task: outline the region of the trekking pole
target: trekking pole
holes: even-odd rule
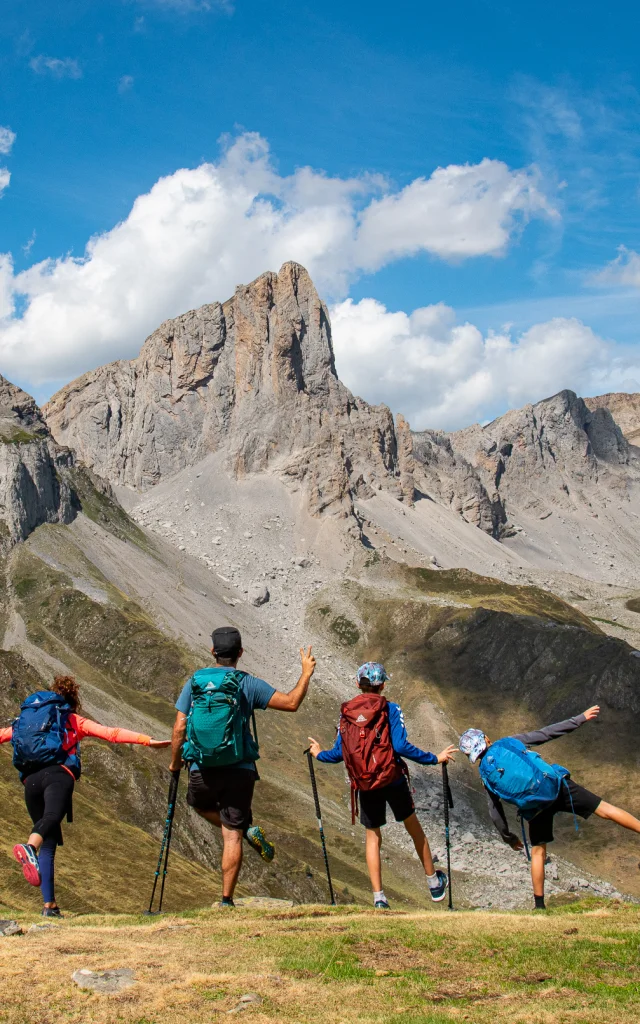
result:
[[[447,764],[443,761],[442,766],[443,794],[444,810],[446,852],[447,863],[448,887],[448,909],[453,911],[451,869],[451,853],[450,838],[449,815],[449,809],[454,807],[454,804],[449,783]]]
[[[179,779],[181,770],[172,771],[169,789],[167,812],[159,856],[156,868],[151,896],[148,910],[144,912],[146,916],[161,914],[168,864],[169,852]],[[158,908],[156,912],[152,909],[159,877],[162,868],[162,880]],[[162,864],[164,855],[164,866]]]
[[[321,813],[319,798],[316,784],[315,773],[313,763],[313,757],[309,748],[303,752],[307,755],[311,783],[315,805],[316,815],[319,829],[322,848],[330,896],[331,905],[336,905],[335,897],[331,878]]]

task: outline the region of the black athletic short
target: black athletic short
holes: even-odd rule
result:
[[[406,820],[413,813],[415,809],[410,787],[407,778],[403,775],[399,781],[378,789],[359,792],[360,814],[360,822],[365,828],[372,829],[378,828],[386,824],[386,808],[388,804],[397,822]]]
[[[198,811],[219,811],[222,824],[229,828],[243,831],[252,824],[252,798],[257,775],[255,770],[233,766],[206,768],[190,771],[187,795],[187,803]]]
[[[568,777],[562,784],[559,794],[555,801],[537,815],[529,824],[529,833],[531,846],[546,844],[554,840],[553,828],[554,816],[557,812],[574,813],[585,820],[595,812],[602,799],[576,783]]]

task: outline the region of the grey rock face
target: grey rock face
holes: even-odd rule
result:
[[[211,304],[167,322],[147,339],[137,360],[117,362],[82,376],[56,394],[44,409],[47,423],[58,442],[71,446],[86,464],[113,483],[145,490],[213,451],[224,451],[230,471],[237,476],[269,469],[295,485],[304,484],[311,512],[350,516],[353,496],[385,487],[402,498],[413,498],[411,436],[407,425],[400,418],[397,430],[386,406],[373,407],[352,395],[337,379],[328,314],[305,269],[289,262],[277,273],[266,273],[248,286],[240,286],[230,301]]]
[[[451,438],[443,431],[413,432],[414,481],[417,489],[442,504],[449,506],[468,522],[497,538],[506,522],[506,515],[499,496],[495,492],[490,496],[476,469],[462,454],[454,450]]]
[[[249,603],[254,606],[260,606],[268,602],[270,596],[268,588],[263,585],[255,585],[249,589],[247,598]]]
[[[606,407],[590,411],[585,402],[570,391],[563,391],[549,399],[510,412],[483,427],[477,424],[451,434],[434,436],[427,442],[422,434],[414,434],[414,451],[417,461],[434,466],[449,488],[440,487],[451,504],[459,503],[461,514],[465,515],[464,490],[469,495],[467,506],[481,527],[498,536],[504,531],[507,514],[514,507],[536,513],[540,519],[548,517],[554,507],[570,510],[589,503],[589,493],[605,488],[620,501],[625,499],[631,486],[640,482],[640,460],[635,448],[630,446]],[[428,446],[438,448],[436,457],[423,454]],[[454,464],[447,478],[444,474]]]
[[[16,543],[24,539],[41,523],[69,523],[75,515],[74,500],[64,472],[73,466],[73,453],[59,447],[53,440],[34,400],[19,388],[0,377],[0,551],[5,552]]]
[[[600,407],[608,410],[628,441],[635,446],[640,445],[640,393],[611,393],[603,395],[585,399],[585,404],[593,412]]]

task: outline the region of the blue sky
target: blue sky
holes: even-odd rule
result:
[[[227,298],[234,285],[288,257],[305,261],[334,312],[338,367],[349,386],[371,401],[385,400],[417,426],[458,426],[568,386],[580,390],[640,389],[638,330],[640,307],[640,87],[637,50],[640,17],[636,5],[621,3],[607,10],[590,3],[518,4],[462,0],[459,4],[297,2],[208,4],[178,0],[57,0],[57,4],[4,2],[0,38],[0,124],[16,135],[0,135],[0,185],[0,370],[43,399],[72,376],[112,358],[133,356],[158,321],[203,301]],[[183,191],[208,190],[197,217],[207,219],[205,242],[171,195],[151,191],[162,177]],[[239,183],[254,194],[250,208],[240,203],[235,221],[223,216]],[[137,222],[130,214],[135,200],[151,194]],[[97,255],[85,254],[88,241],[103,236]],[[197,178],[174,176],[207,167]]]

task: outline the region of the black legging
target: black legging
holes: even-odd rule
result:
[[[42,836],[43,840],[55,840],[56,845],[62,845],[61,823],[70,808],[75,781],[72,775],[62,766],[54,764],[26,777],[24,785],[26,806],[33,822],[32,831]]]

